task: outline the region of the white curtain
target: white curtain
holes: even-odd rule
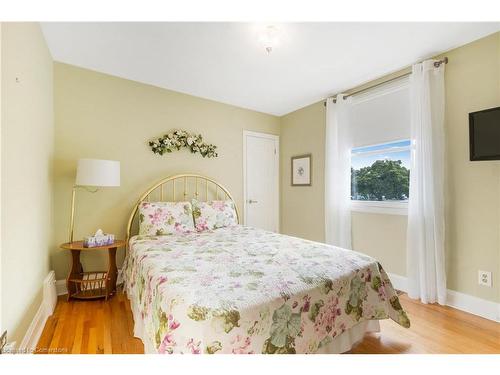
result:
[[[351,219],[350,206],[351,184],[351,138],[349,133],[348,116],[350,99],[343,99],[344,95],[338,94],[335,103],[333,98],[328,98],[326,108],[325,160],[325,238],[327,243],[333,245],[349,249],[351,248]]]
[[[444,63],[436,68],[432,59],[419,64],[414,65],[410,78],[411,122],[411,134],[412,146],[408,217],[407,248],[407,261],[408,295],[412,298],[419,299],[424,303],[446,303],[446,283],[444,253],[444,100]]]

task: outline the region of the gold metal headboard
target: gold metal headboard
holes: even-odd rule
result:
[[[181,201],[186,201],[192,198],[202,201],[215,200],[230,200],[234,203],[238,224],[239,222],[239,213],[235,202],[228,190],[222,185],[210,178],[201,175],[193,174],[181,174],[165,178],[154,185],[145,192],[134,206],[127,225],[126,240],[128,249],[128,243],[131,236],[132,226],[140,204],[145,201],[170,201],[174,202]],[[176,190],[180,185],[182,186],[181,190]]]

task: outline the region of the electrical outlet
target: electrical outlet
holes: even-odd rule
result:
[[[492,286],[492,274],[490,273],[492,272],[479,270],[478,273],[478,281],[479,285],[490,287]]]
[[[6,346],[7,342],[7,331],[4,331],[1,336],[0,339],[0,353],[2,353],[5,346]]]

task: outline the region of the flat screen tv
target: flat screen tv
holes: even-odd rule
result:
[[[500,160],[500,107],[469,113],[469,125],[470,147],[470,161],[489,160]]]

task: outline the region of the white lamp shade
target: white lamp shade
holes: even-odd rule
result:
[[[79,186],[98,186],[105,187],[120,186],[120,162],[118,161],[91,159],[79,159],[77,169],[76,180],[75,184]]]

